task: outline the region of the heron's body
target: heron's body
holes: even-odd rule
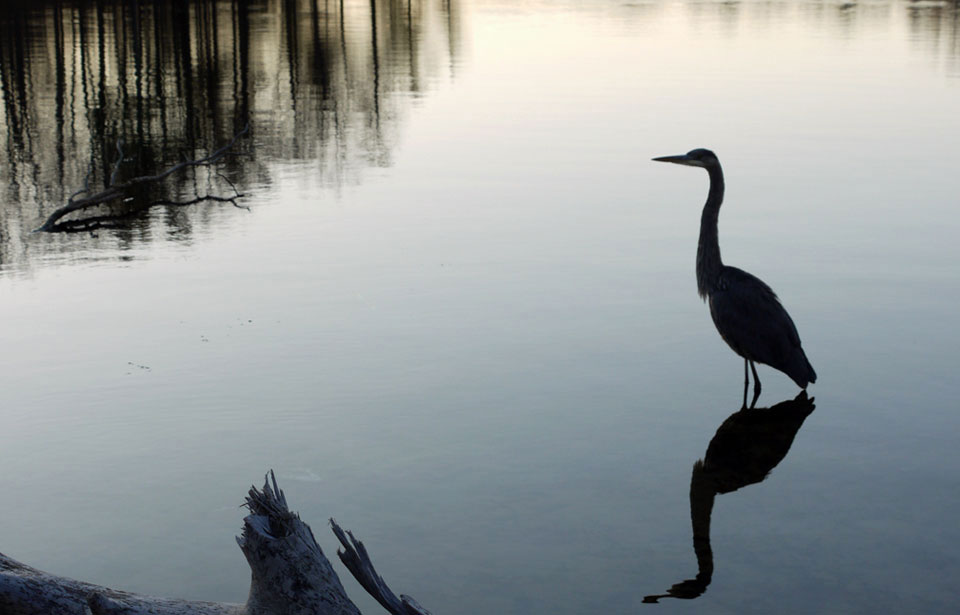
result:
[[[746,363],[752,368],[755,382],[754,403],[759,395],[760,385],[753,362],[759,362],[784,372],[802,388],[816,381],[816,374],[806,357],[795,325],[771,288],[758,278],[738,268],[724,265],[720,255],[717,226],[719,211],[724,196],[724,179],[718,159],[710,150],[696,149],[685,155],[663,157],[656,160],[706,168],[710,178],[710,189],[702,214],[696,266],[698,292],[709,304],[712,318],[722,338]]]
[[[723,266],[717,287],[708,297],[711,315],[718,331],[726,343],[739,355],[747,360],[766,364],[785,373],[802,389],[816,380],[816,374],[806,357],[796,328],[791,318],[768,285],[749,273],[734,267]]]

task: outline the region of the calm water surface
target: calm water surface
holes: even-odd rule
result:
[[[332,515],[363,538],[388,583],[439,613],[614,613],[699,610],[708,613],[954,613],[960,573],[960,415],[957,411],[960,195],[960,9],[955,2],[535,2],[530,1],[254,2],[86,3],[3,9],[0,42],[0,489],[0,551],[42,569],[122,589],[199,599],[244,601],[249,572],[235,544],[242,494],[271,467],[328,554],[335,549],[324,520]],[[720,230],[724,259],[769,281],[794,317],[820,381],[810,388],[817,409],[797,400],[766,413],[739,415],[743,366],[719,338],[696,291],[693,266],[706,173],[649,161],[702,145],[719,153],[728,179]],[[155,189],[166,199],[244,192],[239,203],[151,209],[90,233],[29,233],[87,181],[101,188],[124,142],[123,178],[207,154],[249,123],[250,131],[217,169],[179,176]],[[762,366],[762,407],[793,400],[798,390],[785,376]],[[347,578],[347,590],[366,613],[380,608]]]

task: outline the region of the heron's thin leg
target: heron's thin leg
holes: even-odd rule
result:
[[[744,374],[745,378],[744,383],[743,404],[742,408],[745,409],[747,408],[747,394],[749,382],[748,375],[747,366],[749,360],[745,359],[744,368]]]
[[[761,391],[761,384],[756,371],[755,364],[753,361],[749,361],[750,367],[753,374],[754,380],[754,393],[752,401],[750,407],[752,408],[755,406],[756,402],[760,395]]]

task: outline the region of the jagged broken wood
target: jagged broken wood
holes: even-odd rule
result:
[[[344,549],[338,549],[338,556],[351,573],[371,596],[375,598],[386,609],[395,615],[430,615],[430,612],[418,604],[412,597],[401,594],[399,598],[392,591],[376,571],[362,542],[356,539],[350,531],[344,531],[334,520],[330,519],[331,526]]]
[[[359,615],[360,611],[349,598],[335,571],[316,541],[311,529],[297,514],[289,510],[285,496],[271,470],[261,490],[251,486],[245,504],[251,513],[244,518],[243,530],[237,541],[251,568],[251,584],[247,602],[243,604],[202,602],[145,596],[111,589],[46,573],[27,566],[0,553],[0,614],[12,615]],[[360,584],[390,612],[396,615],[430,615],[409,596],[396,597],[376,571],[362,543],[331,520],[332,528],[344,549],[337,554]]]
[[[236,143],[238,139],[249,131],[248,124],[226,144],[202,158],[183,161],[155,175],[138,176],[118,184],[117,178],[124,155],[122,140],[117,142],[117,156],[105,190],[77,199],[81,196],[90,192],[88,172],[85,186],[71,195],[66,204],[50,214],[36,232],[73,232],[90,231],[100,228],[116,226],[119,221],[155,206],[186,206],[205,201],[227,202],[239,207],[237,200],[243,196],[227,178],[222,178],[230,185],[234,192],[233,196],[207,194],[184,200],[158,199],[143,201],[136,192],[149,188],[176,173],[192,167],[209,166],[223,158]],[[66,218],[71,214],[80,211],[92,211],[117,202],[134,204],[119,212],[112,212],[79,218]]]

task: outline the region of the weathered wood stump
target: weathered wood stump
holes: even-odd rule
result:
[[[144,596],[53,575],[34,569],[0,553],[0,612],[4,615],[359,615],[360,611],[348,597],[334,569],[318,544],[309,526],[288,508],[285,496],[271,471],[261,490],[251,486],[245,504],[250,510],[237,541],[251,568],[251,586],[246,604],[202,602]],[[408,596],[397,597],[376,572],[362,543],[343,530],[331,519],[331,525],[343,548],[337,555],[366,590],[394,615],[430,615]]]

